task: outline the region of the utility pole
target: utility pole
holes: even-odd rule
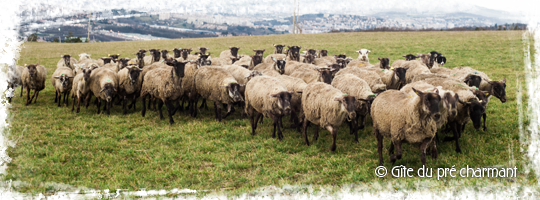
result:
[[[296,24],[295,19],[296,21],[296,0],[294,0],[293,7],[293,34],[297,33],[295,32]]]
[[[86,37],[86,42],[90,43],[90,32],[92,29],[92,23],[91,25],[92,17],[92,5],[90,5],[90,12],[87,14],[89,15],[88,18],[88,37]]]
[[[534,30],[534,18],[536,15],[536,2],[534,5],[533,19],[533,32]]]

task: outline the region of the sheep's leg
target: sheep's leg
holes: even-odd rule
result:
[[[358,125],[357,130],[357,131],[361,129],[364,129],[365,128],[365,124],[367,120],[367,116],[365,115],[359,115],[359,123],[357,123],[361,125]],[[358,122],[358,117],[357,120]]]
[[[252,108],[250,109],[254,110],[252,112],[254,116],[255,114],[255,117],[253,121],[253,135],[255,135],[255,131],[258,125],[257,124],[258,119],[262,116],[262,113],[259,113]]]
[[[425,165],[426,167],[426,150],[431,140],[431,138],[428,138],[424,139],[424,140],[420,146],[421,156],[421,161],[424,167]]]
[[[278,123],[279,121],[278,131],[277,129],[278,133],[278,137],[280,141],[282,141],[284,137],[282,133],[281,127],[282,128],[283,128],[282,121],[282,117],[284,116],[279,116],[278,119],[279,117]]]
[[[54,103],[57,103],[58,99],[58,90],[55,90],[55,96]],[[59,104],[58,105],[59,107]]]
[[[382,154],[383,150],[383,137],[375,127],[373,129],[373,133],[376,137],[377,141],[377,148],[379,159],[379,166],[383,166],[383,158]]]
[[[462,125],[461,126],[460,130],[462,130],[458,133],[460,133],[464,132],[465,128],[465,127],[468,122],[466,122]]]
[[[172,117],[174,114],[174,110],[176,109],[174,105],[170,101],[166,101],[165,104],[167,108],[169,119],[169,121],[170,125],[174,124],[174,121]]]
[[[218,119],[218,113],[217,109],[218,107],[216,102],[214,102],[214,107],[215,119]],[[203,100],[204,102],[204,99]]]
[[[191,108],[193,113],[193,115],[191,116],[196,117],[197,115],[198,110],[196,104],[197,106],[198,100],[199,99],[194,99],[196,100],[192,100],[191,104]]]
[[[401,159],[402,156],[401,141],[392,141],[393,145],[394,145],[397,151],[397,153],[396,154],[392,154],[390,157],[390,162],[395,163],[397,159]]]
[[[454,134],[454,136],[452,137],[446,137],[445,136],[444,141],[450,141],[455,140],[456,144],[456,152],[458,153],[462,152],[461,151],[459,144],[459,140],[460,136],[459,130],[461,130],[461,128],[457,122],[452,122],[450,125],[451,128]]]
[[[158,99],[154,97],[153,99],[152,97],[152,101],[153,111],[156,111],[156,104],[158,100]]]
[[[71,112],[75,111],[74,110],[75,100],[75,96],[72,96],[72,107]],[[77,99],[79,99],[78,97]]]
[[[486,131],[486,122],[487,114],[485,113],[484,112],[482,118],[483,116],[483,131]]]
[[[107,102],[106,101],[107,108],[106,112],[107,110],[107,115],[110,115],[110,110],[113,104],[113,101],[112,100]]]
[[[226,114],[223,118],[225,118],[231,114],[235,111],[233,105],[234,104],[227,104],[227,108],[228,112]]]
[[[161,100],[159,100],[158,103],[158,109],[161,121],[163,118],[164,120],[164,117],[162,113],[162,109],[164,102]]]
[[[250,123],[252,130],[252,131],[251,135],[254,136],[255,134],[256,127],[256,123],[254,123],[254,116],[255,118],[254,114],[255,114],[252,108],[248,108],[250,113],[249,117]]]
[[[29,103],[30,95],[29,89],[27,88],[26,92],[27,90],[26,94],[27,92],[26,105],[25,103],[26,107]]]
[[[23,92],[24,86],[21,86],[21,90],[20,97],[24,96],[23,95]]]
[[[121,97],[119,97],[123,100],[122,103],[123,101],[122,107],[123,111],[123,115],[126,115],[127,113],[127,104],[126,106],[127,102],[127,97],[125,96]]]
[[[150,96],[148,104],[148,109],[151,110],[151,103],[152,99]]]
[[[203,98],[201,105],[199,108],[200,109],[202,109],[206,106],[204,106],[206,103],[206,99]]]
[[[175,112],[178,111],[183,111],[183,106],[180,105],[180,99],[179,99],[175,101]]]
[[[354,129],[352,124],[352,120],[350,121],[348,121],[346,122],[349,127],[350,131],[350,135],[353,135],[354,133]]]
[[[35,98],[34,103],[37,103],[37,100],[39,95],[39,91],[35,90]]]
[[[295,112],[297,111],[291,110],[291,117],[289,118],[293,119],[294,124],[290,126],[292,127],[290,128],[296,128],[298,133],[301,133],[300,126],[301,128],[297,113]]]
[[[222,118],[221,113],[221,103],[217,102],[214,102],[215,109],[216,113],[216,117],[218,120],[218,122],[221,122]]]
[[[333,140],[330,150],[333,152],[335,151],[337,147],[336,144],[337,134],[338,128],[334,128],[333,126],[329,125],[325,127],[327,128],[326,129],[331,132]]]
[[[97,114],[100,114],[101,104],[101,99],[98,97],[96,97],[97,103]]]
[[[351,120],[352,128],[353,126],[352,130],[354,133],[355,139],[354,139],[356,143],[359,143],[358,138],[358,121],[360,117],[358,114],[354,119]]]
[[[145,117],[146,109],[146,96],[148,95],[144,95],[143,97],[142,95],[142,108],[143,106],[142,111],[142,117]]]
[[[432,159],[437,159],[438,155],[437,148],[436,142],[437,144],[436,140],[433,140],[432,142],[431,149],[432,147],[431,152]]]
[[[264,116],[263,115],[260,119],[259,123],[262,125],[263,124],[263,120]]]
[[[91,100],[92,95],[89,93],[86,94],[85,105],[86,109],[88,109],[89,104]]]
[[[394,155],[394,145],[391,141],[389,149],[389,155],[390,157],[393,153]]]
[[[116,100],[115,105],[120,105],[123,101],[123,99],[121,95],[116,95],[115,98],[117,101]]]
[[[319,129],[320,129],[319,125],[315,125],[315,130],[313,140],[316,141],[318,140],[319,134]]]
[[[303,123],[303,135],[305,142],[306,145],[309,146],[309,141],[307,135],[307,126],[308,122],[307,119],[304,118]]]
[[[136,111],[136,104],[137,96],[134,95],[133,100],[132,98],[132,103],[131,103],[133,106],[134,111]]]
[[[61,105],[62,98],[62,94],[57,91],[59,90],[54,91],[56,92],[55,95],[56,93],[55,98],[55,103],[57,103],[57,107],[60,107]]]
[[[65,102],[64,101],[66,108],[69,104],[69,98],[68,93],[70,92],[66,92],[64,98],[64,100]]]
[[[77,105],[77,109],[76,113],[79,113],[80,111],[80,106],[81,98],[79,95],[77,98],[78,102]],[[87,96],[90,96],[88,93]]]

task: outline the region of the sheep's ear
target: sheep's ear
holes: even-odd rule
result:
[[[414,88],[412,88],[415,93],[419,96],[422,96],[423,94],[424,93],[418,90],[413,87]]]
[[[293,93],[294,95],[294,91],[288,91],[288,93],[292,95]]]
[[[244,87],[246,85],[244,84],[239,84],[240,87]]]
[[[433,91],[433,93],[437,93],[437,95],[439,91],[438,88],[434,88]]]
[[[303,93],[303,90],[299,90],[301,91],[297,91],[297,93]]]
[[[338,97],[340,98],[334,98],[334,101],[343,101],[344,98],[342,97]]]
[[[501,81],[504,85],[506,82],[506,78],[503,78],[503,80]]]
[[[378,57],[378,60],[381,61],[381,58]]]
[[[270,95],[268,96],[272,97],[279,97],[279,93]]]
[[[402,57],[406,57],[406,55],[402,55]]]
[[[66,78],[71,79],[69,78],[74,78],[74,76],[69,76]]]
[[[53,77],[56,79],[57,79],[61,78],[58,76]]]

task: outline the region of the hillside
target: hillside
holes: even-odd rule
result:
[[[77,55],[84,52],[95,58],[117,53],[131,58],[138,49],[158,48],[162,49],[207,47],[214,56],[231,46],[239,46],[241,54],[253,54],[252,49],[266,49],[265,56],[272,52],[272,44],[283,44],[329,50],[329,55],[344,53],[353,57],[360,48],[370,49],[370,63],[377,63],[377,57],[390,57],[390,63],[408,53],[425,53],[435,50],[444,54],[448,59],[445,67],[469,66],[485,72],[494,80],[507,79],[506,93],[509,100],[504,104],[492,97],[487,112],[488,131],[475,130],[469,122],[460,141],[462,154],[455,153],[453,142],[438,142],[439,159],[427,158],[427,166],[435,169],[432,178],[396,178],[389,175],[380,179],[373,174],[378,163],[377,147],[371,124],[359,132],[359,143],[355,143],[346,124],[339,128],[336,152],[330,152],[329,147],[332,140],[328,131],[321,129],[320,138],[309,147],[305,145],[302,136],[292,129],[285,128],[283,142],[271,138],[271,120],[266,118],[255,136],[251,136],[249,121],[240,117],[239,110],[219,124],[214,118],[213,104],[209,102],[209,110],[203,110],[197,118],[189,117],[186,112],[179,112],[173,117],[177,124],[170,126],[167,120],[159,120],[157,112],[149,111],[143,119],[140,112],[140,101],[136,112],[130,110],[128,115],[121,115],[121,106],[114,106],[110,116],[95,114],[97,110],[93,105],[77,114],[71,112],[71,107],[57,107],[54,103],[54,92],[49,79],[36,104],[24,107],[24,99],[19,97],[20,87],[15,93],[12,103],[8,103],[5,86],[0,86],[0,164],[0,196],[4,199],[46,199],[104,198],[135,199],[327,199],[389,199],[405,196],[413,199],[539,199],[540,195],[539,175],[540,167],[534,157],[540,149],[538,113],[540,105],[529,92],[529,83],[533,83],[533,93],[540,92],[539,35],[530,31],[490,31],[442,32],[399,32],[341,33],[185,39],[138,42],[121,42],[72,44],[14,43],[0,42],[0,53],[4,58],[18,57],[17,65],[41,62],[46,66],[50,78],[62,54]],[[486,178],[448,177],[438,180],[436,168],[474,167],[518,168],[518,173],[516,178]],[[388,160],[388,151],[384,150],[385,168],[402,165],[418,169],[421,165],[417,146],[405,144],[403,158],[392,165]],[[0,74],[5,74],[7,62],[3,61]],[[308,133],[311,141],[314,129],[310,128]],[[287,116],[283,121],[285,126],[289,125]],[[385,139],[385,149],[390,145]]]

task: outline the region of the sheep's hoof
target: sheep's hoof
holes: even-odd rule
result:
[[[394,154],[390,156],[390,162],[392,162],[394,164],[395,163],[397,159],[396,158],[396,154],[395,156]]]
[[[173,125],[174,123],[173,119],[172,121],[171,119],[169,122],[170,125]]]
[[[378,166],[383,166],[383,162],[379,162]]]
[[[456,153],[461,153],[462,152],[460,148],[457,148],[456,151]]]
[[[486,131],[486,127],[483,127],[483,131]]]
[[[336,149],[336,145],[332,145],[331,147],[331,151],[334,152]]]
[[[128,109],[131,109],[132,108],[132,104],[130,104],[129,106],[128,104]]]
[[[359,140],[357,139],[354,140],[356,141],[354,142],[359,143]]]

